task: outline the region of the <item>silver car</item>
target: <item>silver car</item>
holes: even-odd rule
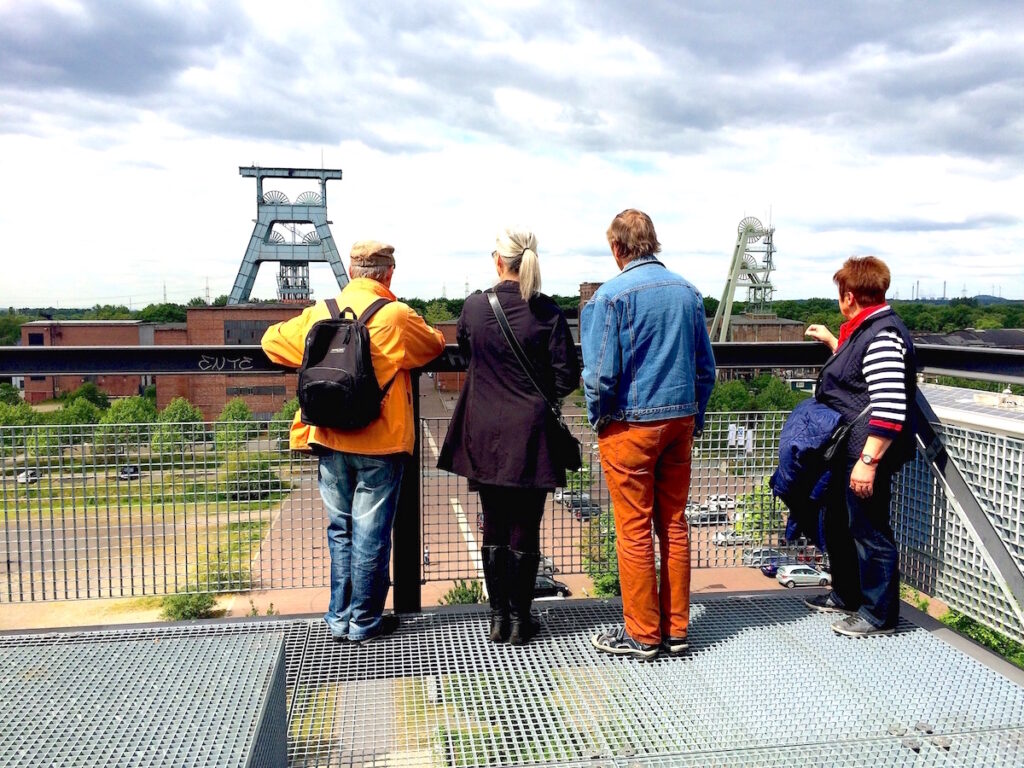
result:
[[[826,586],[831,584],[831,574],[804,564],[788,565],[779,567],[776,576],[779,583],[788,588],[792,588],[796,586]]]

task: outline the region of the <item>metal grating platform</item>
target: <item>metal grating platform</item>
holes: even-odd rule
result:
[[[285,705],[284,634],[280,633],[237,634],[226,637],[157,635],[147,639],[98,639],[93,642],[31,642],[0,645],[0,764],[8,768],[46,766],[229,766],[248,768],[281,766],[285,759],[286,709]]]
[[[234,638],[286,631],[289,766],[560,766],[635,768],[790,765],[877,768],[884,766],[1024,766],[1024,688],[926,631],[905,621],[895,636],[860,640],[838,637],[829,630],[830,616],[809,613],[796,596],[706,598],[693,605],[690,656],[644,663],[596,654],[588,636],[621,620],[618,602],[558,601],[539,603],[546,629],[531,645],[521,648],[491,644],[484,639],[486,615],[482,609],[445,610],[405,618],[397,635],[363,646],[335,643],[317,619],[210,624],[111,632],[0,637],[0,652],[86,643],[108,645],[111,635],[137,641],[172,637],[227,646]]]

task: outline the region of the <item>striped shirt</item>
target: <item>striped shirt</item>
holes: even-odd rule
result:
[[[883,438],[895,438],[902,430],[907,418],[906,363],[907,348],[901,336],[894,330],[883,330],[868,345],[862,362],[862,372],[867,383],[871,406],[868,433]]]

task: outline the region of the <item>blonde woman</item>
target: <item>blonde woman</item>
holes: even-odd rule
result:
[[[482,560],[491,611],[490,640],[525,644],[540,628],[529,614],[540,556],[539,531],[547,492],[565,484],[565,470],[555,457],[553,443],[555,426],[545,399],[560,400],[579,386],[580,367],[566,317],[551,298],[541,293],[541,275],[535,234],[522,228],[507,228],[499,233],[491,256],[499,282],[488,292],[477,292],[467,298],[457,326],[459,346],[469,360],[466,379],[439,458],[439,467],[469,478],[471,487],[479,492],[483,514]],[[523,350],[543,395],[537,390],[506,338],[490,297],[496,297],[513,336]]]

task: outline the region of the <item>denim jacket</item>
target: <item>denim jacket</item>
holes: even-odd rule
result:
[[[695,415],[695,430],[702,430],[705,411],[715,379],[715,364],[707,328],[702,296],[690,282],[666,269],[652,254],[634,259],[625,266],[621,273],[602,285],[583,309],[581,316],[581,344],[584,363],[583,376],[589,422],[599,431],[610,421],[646,422]]]

